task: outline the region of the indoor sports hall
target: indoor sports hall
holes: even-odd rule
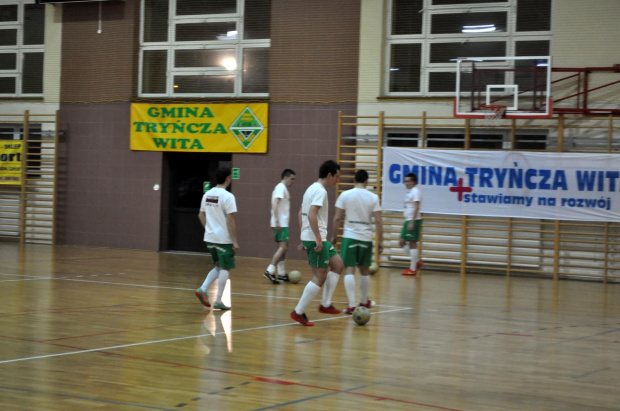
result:
[[[169,410],[355,409],[460,410],[608,410],[619,409],[620,274],[620,62],[617,55],[619,4],[616,0],[342,0],[2,0],[0,4],[0,408],[10,410],[156,409]],[[319,313],[320,297],[305,310],[314,327],[305,327],[289,318],[313,273],[301,248],[298,215],[305,190],[317,180],[320,164],[329,159],[340,163],[340,177],[328,192],[329,234],[344,235],[332,222],[337,197],[354,186],[354,172],[363,168],[371,176],[367,188],[382,199],[383,252],[375,235],[373,261],[380,268],[370,278],[369,297],[376,302],[367,325],[357,325],[350,315]],[[230,168],[239,249],[225,287],[207,289],[210,301],[223,289],[224,310],[203,307],[194,294],[213,266],[198,216],[203,194],[216,185],[216,169]],[[262,275],[277,248],[270,225],[271,194],[284,169],[293,169],[297,180],[289,187],[291,216],[286,271],[301,271],[301,282],[273,284]],[[418,247],[423,264],[414,275],[400,275],[410,266],[411,252],[400,246],[406,174],[416,173],[423,221]],[[342,274],[332,300],[337,309],[348,307]]]

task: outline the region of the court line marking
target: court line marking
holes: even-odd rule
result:
[[[57,280],[79,282],[95,283],[98,284],[115,285],[144,288],[164,289],[184,291],[194,291],[194,288],[186,288],[165,286],[151,285],[128,283],[122,283],[92,280],[69,278],[51,278]],[[249,296],[267,298],[294,300],[299,300],[299,297],[275,296],[247,293],[237,293],[231,292],[231,295],[242,296]],[[391,305],[377,304],[377,308],[379,306],[388,308],[401,309],[411,309],[410,307],[394,306]],[[349,303],[347,302],[337,301],[340,303]]]
[[[0,365],[5,364],[57,357],[112,350],[147,345],[192,339],[212,336],[226,334],[223,330],[219,332],[179,337],[166,339],[146,341],[135,343],[112,346],[81,350],[62,353],[42,355],[38,356],[26,357],[0,361]],[[252,331],[291,326],[299,326],[297,322],[290,322],[288,323],[278,324],[234,330],[230,331],[231,334],[235,333]],[[373,312],[372,315],[403,311],[413,310],[413,308],[402,308],[397,309]],[[328,318],[313,320],[315,322],[333,321],[338,319],[349,318],[349,315],[333,317]]]
[[[157,410],[174,411],[174,409],[151,406],[143,404],[124,402],[91,397],[81,396],[70,394],[66,394],[55,392],[46,391],[20,388],[16,387],[12,387],[0,385],[0,389],[22,392],[33,394],[39,394],[84,400],[92,401],[97,403],[101,403],[136,407]]]
[[[252,411],[264,411],[288,406],[302,403],[308,401],[314,400],[340,394],[354,394],[374,398],[375,401],[389,401],[414,405],[430,408],[451,411],[461,411],[458,409],[445,407],[436,405],[428,404],[407,400],[403,400],[391,397],[381,397],[355,392],[365,388],[387,384],[399,379],[390,379],[381,382],[363,385],[346,389],[312,396],[264,407],[255,409]]]

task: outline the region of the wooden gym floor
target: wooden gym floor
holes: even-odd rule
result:
[[[438,410],[599,410],[620,408],[620,284],[609,284],[468,274],[464,280],[458,274],[427,270],[416,278],[404,278],[397,269],[383,268],[371,281],[371,295],[378,303],[367,326],[360,327],[345,315],[330,316],[317,313],[318,299],[307,312],[315,327],[303,327],[288,318],[310,276],[305,261],[289,261],[288,269],[300,269],[305,276],[300,284],[271,285],[262,275],[268,260],[240,257],[231,276],[231,312],[204,310],[193,293],[212,265],[208,256],[68,246],[43,246],[0,243],[0,410],[154,409],[159,410],[339,410],[343,409]],[[346,307],[342,277],[334,297],[336,307]]]

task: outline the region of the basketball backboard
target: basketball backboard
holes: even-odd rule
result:
[[[494,107],[505,106],[504,118],[549,118],[552,114],[552,104],[550,92],[551,80],[551,56],[531,56],[529,57],[470,57],[457,59],[456,82],[456,97],[454,103],[454,116],[461,118],[484,118],[488,113],[488,106]]]

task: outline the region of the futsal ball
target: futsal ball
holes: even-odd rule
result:
[[[376,263],[372,263],[369,267],[369,273],[372,275],[376,274],[378,272],[379,268],[377,264]]]
[[[363,306],[358,306],[353,312],[352,317],[355,322],[359,325],[364,325],[369,321],[370,317],[370,314],[369,309]]]
[[[292,270],[288,275],[289,279],[290,282],[294,284],[299,283],[299,282],[301,279],[301,274],[300,272],[296,270]]]

